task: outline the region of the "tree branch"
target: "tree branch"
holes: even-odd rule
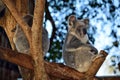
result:
[[[32,30],[32,45],[30,45],[31,55],[34,61],[34,65],[33,63],[34,66],[35,80],[47,80],[48,78],[48,77],[45,70],[44,63],[43,55],[42,46],[42,31],[43,19],[45,4],[45,0],[38,0],[34,1],[36,2],[34,13],[33,21]]]
[[[21,13],[18,12],[15,6],[12,2],[11,0],[2,0],[7,7],[10,11],[12,15],[15,19],[19,25],[20,25],[24,32],[30,44],[31,40],[31,35],[30,37],[31,30],[29,26],[22,18],[22,17]]]
[[[82,79],[82,76],[85,75],[73,69],[68,67],[61,64],[54,63],[50,63],[45,61],[44,60],[45,68],[47,72],[50,76],[56,77],[64,79],[68,79],[66,80],[70,79],[74,80],[78,80]],[[3,59],[16,64],[29,69],[33,70],[33,62],[32,64],[33,61],[31,57],[31,56],[17,52],[7,48],[0,47],[0,59]]]
[[[93,78],[88,80],[93,80],[94,76],[94,75],[96,72],[97,70],[98,72],[99,67],[102,63],[104,60],[106,56],[106,53],[103,51],[101,51],[100,54],[104,55],[100,57],[95,60],[89,70],[84,74],[77,71],[72,68],[62,65],[64,64],[51,63],[44,61],[46,71],[48,74],[48,75],[62,79],[69,80],[85,80],[87,77],[87,79],[89,78]],[[10,49],[0,47],[0,59],[3,59],[16,64],[29,69],[33,70],[33,65],[32,61],[33,62],[32,58],[28,55],[19,53]],[[99,78],[103,78],[107,80],[116,80],[120,78],[118,77],[110,77],[112,78],[108,77],[101,77]]]
[[[18,53],[17,51],[14,51],[8,48],[6,48],[0,47],[0,59],[6,60],[13,63],[21,66],[29,69],[33,69],[33,68],[32,61],[33,63],[31,56],[29,56],[25,54]],[[24,60],[24,61],[23,62],[23,60]]]
[[[32,29],[32,43],[31,47],[32,47],[31,51],[32,51],[31,55],[33,58],[33,59],[38,57],[38,54],[43,52],[41,51],[42,49],[42,35],[41,37],[42,33],[42,28],[43,20],[44,8],[44,4],[45,4],[44,0],[40,1],[41,0],[37,0],[36,3],[34,12],[33,23],[31,31]],[[38,45],[39,44],[41,45]]]
[[[45,9],[46,15],[45,14],[46,19],[49,19],[51,23],[53,28],[52,35],[50,39],[50,47],[51,49],[52,42],[56,34],[57,27],[56,29],[55,23],[52,17],[48,8],[49,6],[49,2],[48,4],[47,0],[46,1],[45,7],[46,5]]]

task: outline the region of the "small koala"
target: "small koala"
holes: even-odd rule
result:
[[[16,26],[15,33],[13,37],[13,41],[15,45],[18,52],[24,53],[30,55],[30,50],[29,49],[30,47],[27,39],[21,27],[17,24]],[[45,52],[46,54],[49,48],[50,42],[48,37],[48,33],[46,29],[43,27],[42,30],[43,28],[42,33],[42,43],[43,43],[42,47],[44,55],[45,55]],[[22,67],[18,66],[20,72],[22,76],[23,80],[34,80],[33,77],[34,76],[33,71],[26,69]],[[24,21],[27,22],[27,23],[31,28],[33,20],[33,16],[31,15],[25,15],[27,16],[23,17]]]
[[[66,65],[75,69],[81,72],[86,72],[89,68],[93,59],[94,59],[98,52],[96,48],[92,46],[89,42],[89,39],[87,33],[87,29],[89,25],[89,20],[87,19],[78,20],[74,15],[70,15],[72,16],[69,16],[68,21],[68,31],[64,42],[63,49],[63,58]]]
[[[16,48],[18,52],[24,53],[28,52],[30,47],[26,37],[21,27],[17,24],[16,26],[16,30],[13,38],[13,42],[15,43]],[[47,53],[47,52],[49,48],[50,42],[48,37],[48,33],[46,29],[43,27],[42,30],[43,28],[42,33],[42,41],[43,45],[42,46],[43,52],[44,54]],[[31,28],[32,24],[33,16],[31,15],[27,15],[24,17],[22,18],[26,21],[24,22],[28,22],[27,23]]]

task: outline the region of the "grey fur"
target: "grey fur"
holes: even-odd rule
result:
[[[96,48],[92,46],[89,42],[89,39],[87,33],[87,29],[89,24],[89,20],[87,19],[78,20],[74,15],[71,15],[68,19],[68,33],[67,33],[63,47],[63,58],[65,62],[66,65],[70,67],[74,68],[79,71],[82,72],[86,72],[90,66],[93,59],[96,55],[98,52]]]
[[[30,55],[30,50],[29,49],[30,47],[27,39],[21,27],[17,24],[16,27],[15,33],[13,39],[13,41],[15,45],[18,52],[24,53]],[[48,52],[50,42],[48,38],[48,34],[47,30],[43,27],[42,30],[43,28],[42,33],[42,44],[43,42],[42,47],[43,50],[44,56],[46,52],[47,54],[47,50]],[[18,66],[19,68],[19,70],[23,78],[23,80],[35,80],[33,78],[34,74],[35,73],[31,70],[26,69],[20,66]],[[26,20],[24,21],[28,23],[27,24],[31,27],[32,26],[32,22],[33,18],[31,15],[27,15],[22,19]],[[39,43],[38,45],[40,45]]]
[[[28,41],[23,31],[19,25],[17,23],[16,27],[15,36],[14,34],[13,40],[18,51],[19,52],[24,53],[29,50],[30,46],[29,48],[29,44]],[[47,52],[49,49],[50,42],[48,38],[48,32],[47,31],[43,26],[42,30],[43,28],[42,33],[42,44],[43,42],[42,47],[44,53],[48,53]],[[32,25],[32,21],[33,17],[30,15],[26,15],[24,18],[24,19],[28,24],[31,28]]]

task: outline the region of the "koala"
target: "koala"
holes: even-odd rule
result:
[[[17,51],[23,53],[28,52],[30,47],[26,37],[21,27],[17,24],[16,27],[15,36],[14,34],[13,41],[15,44]],[[42,46],[43,52],[44,54],[47,53],[47,52],[49,49],[50,42],[48,38],[48,32],[47,31],[43,26],[42,31],[42,41],[43,45]],[[27,15],[22,19],[26,20],[24,21],[28,23],[27,24],[31,27],[32,26],[32,22],[33,18],[32,15]]]
[[[24,53],[30,55],[30,50],[29,49],[30,47],[27,39],[21,27],[17,24],[16,27],[15,32],[13,37],[13,41],[15,45],[18,52]],[[42,30],[43,28],[42,33],[42,44],[43,42],[42,49],[45,56],[45,52],[46,54],[49,48],[50,42],[48,37],[48,33],[46,29],[43,27]],[[18,66],[20,72],[22,76],[23,80],[35,80],[33,78],[34,74],[33,71],[26,69],[22,67]],[[31,27],[32,25],[33,16],[31,15],[25,15],[27,16],[23,17],[24,21],[28,23],[27,24]]]
[[[89,42],[89,37],[88,39],[87,31],[89,24],[89,20],[87,19],[78,20],[74,15],[70,15],[72,16],[69,16],[68,21],[68,31],[64,42],[63,49],[63,58],[66,65],[75,69],[81,72],[86,72],[89,68],[93,59],[94,59],[98,52],[96,48],[92,46]]]

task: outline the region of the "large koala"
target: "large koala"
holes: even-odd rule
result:
[[[74,68],[79,71],[82,72],[86,72],[90,66],[93,59],[94,59],[98,52],[96,48],[92,46],[89,42],[89,39],[87,33],[87,29],[89,25],[89,20],[87,19],[78,20],[74,15],[71,15],[68,19],[68,31],[64,42],[63,49],[63,58],[65,62],[66,65],[70,67]]]

